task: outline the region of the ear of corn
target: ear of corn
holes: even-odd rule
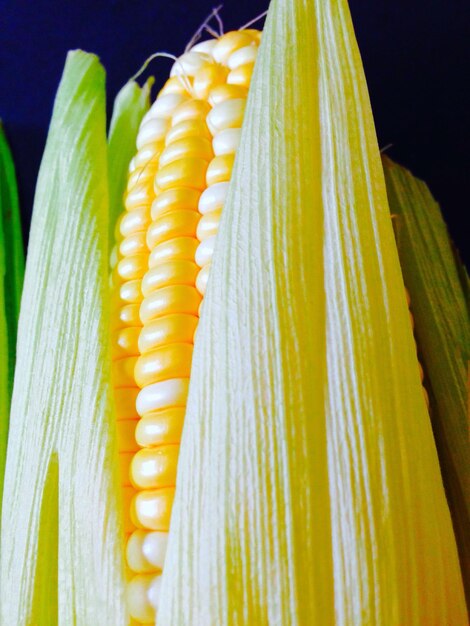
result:
[[[1,512],[3,478],[6,455],[10,401],[12,391],[16,348],[16,338],[24,271],[24,257],[15,171],[13,159],[0,121],[0,518]]]
[[[199,43],[177,60],[166,83],[143,121],[137,137],[137,153],[131,162],[124,214],[119,222],[118,253],[112,255],[113,275],[117,307],[113,321],[113,360],[121,475],[125,500],[131,500],[129,511],[125,511],[125,529],[128,534],[126,553],[130,576],[127,593],[130,614],[141,623],[153,622],[158,604],[161,578],[175,486],[176,470],[192,357],[193,339],[210,266],[219,221],[237,148],[251,73],[259,42],[259,30],[227,32],[220,38]]]
[[[135,151],[135,141],[140,123],[149,106],[149,96],[153,79],[149,79],[142,88],[134,81],[129,81],[119,92],[115,98],[109,131],[108,144],[109,192],[109,224],[110,242],[114,241],[114,232],[117,218],[123,209],[123,200],[126,184],[126,176],[129,163]]]
[[[470,330],[468,322],[468,277],[463,266],[459,267],[439,207],[425,184],[405,169],[389,159],[384,157],[383,162],[390,206],[394,221],[397,245],[405,284],[409,291],[415,324],[415,332],[430,398],[430,413],[448,500],[453,518],[464,581],[470,582],[470,476],[469,472],[470,446],[468,435],[468,369],[470,358]],[[470,588],[467,588],[467,601],[470,601]]]
[[[1,545],[0,621],[5,624],[99,624],[122,625],[127,623],[122,597],[121,533],[116,478],[115,431],[109,379],[107,267],[108,247],[108,199],[104,72],[96,57],[79,51],[69,53],[57,96],[36,192],[18,336],[18,346],[5,481]]]
[[[346,2],[274,1],[270,9],[254,74],[232,182],[222,216],[196,341],[169,540],[158,611],[158,626],[193,624],[335,624],[343,626],[370,624],[467,624],[456,546],[419,375],[419,369],[390,218],[380,159],[365,82]]]

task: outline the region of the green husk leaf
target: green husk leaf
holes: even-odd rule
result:
[[[3,478],[6,456],[10,402],[13,385],[14,368],[15,362],[17,329],[24,272],[24,253],[20,219],[18,195],[14,163],[0,120],[0,517],[2,496]]]
[[[134,81],[130,81],[124,85],[115,98],[109,132],[108,139],[109,192],[110,216],[109,224],[110,242],[114,240],[114,230],[117,219],[124,209],[123,199],[126,185],[129,163],[134,155],[137,134],[142,118],[149,108],[149,99],[153,78],[149,78],[142,88]]]
[[[1,622],[7,624],[108,624],[119,625],[128,623],[123,602],[123,573],[115,433],[108,351],[109,300],[107,286],[108,232],[108,198],[104,71],[97,58],[82,51],[69,52],[55,103],[51,125],[37,183],[18,335],[18,344],[5,481],[1,544]]]
[[[456,255],[439,207],[425,183],[385,156],[383,162],[390,207],[394,220],[397,244],[405,284],[410,294],[411,308],[415,323],[415,332],[420,358],[426,374],[425,384],[429,392],[431,418],[447,495],[453,519],[468,602],[470,598],[470,444],[468,436],[468,370],[470,359],[470,336],[468,290],[468,274]]]
[[[158,626],[213,624],[220,626],[277,624],[325,626],[468,624],[453,531],[421,383],[366,84],[346,0],[274,0],[270,7],[250,89],[240,145],[220,226],[194,351],[191,382],[178,467],[177,485],[158,613]]]

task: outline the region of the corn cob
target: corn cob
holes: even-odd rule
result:
[[[133,531],[127,542],[127,563],[134,574],[128,586],[130,614],[142,623],[150,623],[155,617],[175,486],[177,461],[191,367],[193,340],[198,321],[199,309],[206,286],[222,207],[226,196],[239,137],[248,89],[260,37],[258,30],[228,32],[219,39],[197,44],[175,63],[170,77],[142,122],[137,139],[138,151],[130,166],[126,208],[119,227],[120,242],[114,281],[121,293],[114,337],[114,371],[123,487],[126,507],[131,495],[130,515],[126,512],[125,532]]]

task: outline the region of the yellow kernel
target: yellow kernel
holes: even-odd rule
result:
[[[156,348],[165,344],[176,343],[185,343],[192,344],[192,338],[199,319],[196,316],[187,314],[170,314],[158,318],[147,323],[142,329],[138,341],[138,347],[142,355]]]
[[[166,445],[155,448],[145,448],[138,451],[133,457],[130,470],[130,474],[132,482],[137,488],[146,489],[150,489],[175,486],[176,482],[176,474],[179,450],[179,444],[174,445]]]
[[[179,284],[194,285],[198,271],[196,264],[191,260],[184,260],[169,261],[159,264],[149,270],[143,277],[141,285],[143,295],[146,296],[158,288],[165,286]]]
[[[155,567],[148,561],[144,554],[143,549],[144,541],[148,534],[145,530],[138,529],[131,534],[126,545],[126,558],[128,565],[133,572],[142,573],[151,572],[155,571]]]
[[[196,235],[199,241],[201,241],[217,234],[219,226],[221,214],[221,209],[217,209],[219,210],[211,211],[202,216],[198,224]]]
[[[125,200],[125,207],[128,212],[138,208],[149,206],[154,199],[155,193],[153,187],[150,183],[144,184],[143,180],[139,185],[135,187],[127,193]]]
[[[248,92],[248,88],[238,85],[230,85],[227,84],[214,87],[210,92],[209,97],[209,103],[214,107],[226,101],[234,99],[246,99]]]
[[[154,180],[153,179],[158,168],[158,157],[157,157],[146,164],[139,167],[135,169],[133,173],[129,176],[127,184],[127,190],[128,192],[133,189],[137,185],[145,182],[146,184],[150,179]]]
[[[164,142],[161,140],[145,146],[140,149],[134,158],[136,167],[148,169],[152,170],[158,163],[158,158],[160,153],[163,148]],[[142,177],[139,182],[143,183],[146,178]]]
[[[200,196],[198,207],[199,212],[203,215],[209,212],[222,209],[226,198],[229,186],[229,182],[223,182],[208,186]]]
[[[120,290],[120,296],[122,301],[130,303],[140,303],[142,299],[141,282],[138,278],[134,280],[125,282],[121,285]]]
[[[198,98],[207,100],[210,90],[217,85],[224,84],[228,73],[227,68],[221,65],[213,63],[206,63],[195,73],[193,85],[195,94]]]
[[[130,356],[139,356],[138,341],[141,327],[126,327],[124,328],[118,329],[112,332],[112,341],[113,359],[117,359]]]
[[[197,249],[196,254],[195,260],[197,265],[202,268],[203,267],[212,261],[213,254],[215,245],[216,235],[208,238],[201,242]]]
[[[148,264],[149,268],[154,268],[157,264],[172,260],[194,260],[195,254],[198,244],[196,237],[178,237],[159,244],[153,248],[148,259]]]
[[[244,32],[252,36],[253,39],[255,43],[259,44],[261,40],[262,35],[262,31],[255,29],[244,29]]]
[[[123,258],[119,263],[117,267],[118,275],[124,280],[131,280],[141,278],[148,269],[147,256],[146,254],[138,254],[133,256]]]
[[[196,288],[203,296],[206,290],[211,264],[207,264],[202,268],[198,274],[196,281]]]
[[[164,532],[155,531],[151,532],[147,532],[142,544],[142,550],[148,562],[152,564],[156,569],[162,570],[164,565],[168,541],[168,533]]]
[[[124,214],[120,222],[120,233],[124,238],[138,232],[145,231],[150,221],[150,216],[148,207],[143,207]]]
[[[190,48],[192,51],[196,51],[204,55],[208,59],[212,61],[211,56],[212,58],[212,51],[218,41],[215,39],[209,39],[204,41],[199,42]]]
[[[124,306],[120,308],[119,312],[118,323],[121,326],[137,326],[141,325],[141,321],[139,315],[139,304],[130,304]]]
[[[210,109],[210,105],[206,100],[196,99],[191,99],[179,105],[172,115],[172,126],[184,121],[196,119],[205,120]]]
[[[130,580],[126,587],[126,602],[130,616],[139,622],[145,624],[155,623],[155,610],[150,601],[148,595],[149,587],[154,578],[151,574],[139,574]]]
[[[162,192],[155,198],[151,208],[151,215],[154,220],[169,211],[176,210],[197,210],[201,192],[198,190],[182,187],[178,187],[176,188],[172,188]]]
[[[230,72],[227,78],[227,84],[233,84],[242,86],[249,87],[251,80],[254,67],[254,63],[249,63],[239,67],[235,69]]]
[[[210,186],[217,183],[223,182],[227,182],[230,180],[232,173],[235,155],[233,154],[227,154],[214,157],[207,168],[206,177],[207,185]]]
[[[150,118],[143,121],[139,129],[136,141],[136,143],[139,153],[144,146],[155,144],[164,140],[167,131],[169,126],[169,120],[159,117],[153,117],[155,118]]]
[[[164,444],[180,443],[186,408],[184,407],[172,407],[161,411],[147,414],[138,421],[136,426],[135,435],[137,441],[140,446],[145,447],[158,446]]]
[[[232,53],[228,59],[227,64],[230,70],[234,70],[241,66],[245,65],[249,63],[254,63],[257,57],[258,50],[258,46],[253,41],[250,45],[240,48]]]
[[[171,118],[174,112],[180,104],[188,100],[189,98],[188,93],[183,91],[179,92],[173,91],[168,93],[160,93],[145,116],[144,115],[144,120],[157,117],[162,118]]]
[[[249,31],[243,30],[239,30],[237,31],[231,31],[225,34],[221,37],[218,40],[212,51],[212,54],[215,60],[219,63],[226,64],[231,54],[240,48],[250,45],[253,41],[253,37]]]
[[[131,518],[135,525],[152,530],[164,531],[167,532],[169,528],[172,506],[174,498],[175,487],[166,487],[156,490],[147,490],[138,492],[133,499],[131,506]]]
[[[134,372],[135,365],[137,361],[137,357],[126,357],[113,361],[112,365],[113,379],[113,387],[118,388],[131,387],[135,385]]]
[[[216,156],[226,154],[235,153],[238,148],[241,135],[241,128],[228,128],[219,132],[214,136],[212,144],[214,153]]]
[[[187,187],[200,190],[204,189],[205,185],[205,176],[207,168],[207,161],[200,158],[189,158],[182,158],[167,165],[159,169],[155,178],[155,183],[161,191],[171,188],[176,187]]]
[[[240,128],[242,125],[246,104],[246,98],[233,98],[215,105],[207,117],[207,123],[210,131],[214,135],[228,128]]]
[[[198,212],[193,210],[180,210],[169,212],[157,218],[150,226],[147,232],[147,239],[146,244],[151,251],[157,245],[171,239],[178,237],[195,237],[196,232],[200,216]]]
[[[195,137],[203,137],[210,138],[210,134],[205,119],[189,119],[178,123],[171,127],[168,132],[165,139],[165,145],[168,146],[174,142],[184,138]]]
[[[174,285],[161,288],[151,293],[142,303],[140,309],[141,321],[145,323],[158,317],[175,313],[183,313],[193,315],[197,315],[199,304],[201,299],[200,295],[194,287],[185,285]]]
[[[185,86],[184,82],[177,76],[173,76],[168,79],[165,83],[163,87],[158,94],[158,98],[159,97],[166,94],[180,94],[189,95]]]
[[[181,75],[193,77],[195,73],[199,70],[201,66],[207,63],[206,56],[191,49],[191,50],[181,55],[174,63],[170,71],[170,76]]]
[[[173,378],[182,378],[190,376],[193,346],[189,343],[174,343],[166,345],[160,346],[151,351],[144,354],[139,357],[136,363],[134,373],[136,384],[141,387]]]
[[[141,232],[137,232],[124,238],[121,243],[119,247],[119,251],[122,256],[132,256],[136,254],[147,252],[148,250],[146,243],[145,233]]]
[[[136,408],[139,415],[142,416],[165,408],[186,406],[189,384],[189,378],[180,378],[176,379],[171,379],[144,387],[139,393],[136,402]]]
[[[164,166],[174,161],[187,157],[195,157],[210,161],[213,156],[212,144],[208,137],[200,136],[192,136],[190,137],[185,137],[169,144],[161,153],[159,161],[160,167]]]

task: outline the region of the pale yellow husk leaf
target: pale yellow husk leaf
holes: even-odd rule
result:
[[[109,381],[107,268],[108,250],[108,196],[104,72],[96,57],[77,50],[69,54],[57,97],[36,192],[18,334],[18,345],[5,478],[1,542],[0,599],[2,626],[35,626],[73,625],[87,626],[116,626],[128,624],[123,598],[122,540],[116,471],[117,461],[112,395]]]
[[[164,570],[158,625],[251,626],[466,625],[467,621],[455,541],[423,394],[368,95],[346,0],[274,0],[271,4],[250,91],[240,147],[219,233],[195,347],[186,423],[182,441],[168,552]]]
[[[420,358],[425,370],[425,384],[429,392],[431,418],[447,495],[454,524],[468,602],[470,594],[470,459],[468,378],[470,358],[469,290],[466,269],[458,261],[439,207],[425,183],[415,177],[403,167],[384,157],[383,162],[390,207],[393,216],[399,255],[405,283],[409,292]]]

